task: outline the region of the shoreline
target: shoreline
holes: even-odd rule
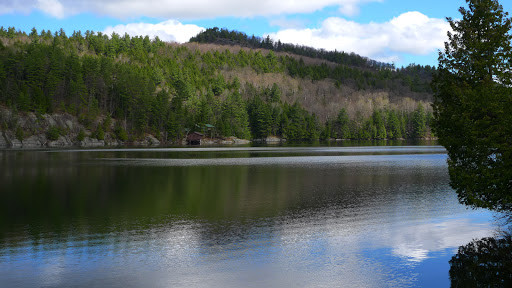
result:
[[[256,144],[279,145],[286,143],[302,142],[300,140],[294,141],[271,135],[265,138],[248,140],[235,137],[201,138],[196,145],[190,145],[187,141],[188,136],[180,140],[170,141],[165,137],[156,137],[148,132],[141,135],[128,134],[123,126],[122,121],[102,116],[98,116],[95,120],[81,121],[75,116],[66,113],[38,114],[34,112],[14,112],[7,108],[0,106],[0,149],[30,149],[53,148],[82,148],[137,147],[204,146],[220,146]],[[307,142],[316,141],[331,143],[336,143],[348,141],[401,141],[436,140],[436,138],[408,139],[332,139],[325,139],[307,140]],[[158,135],[165,135],[161,130]]]

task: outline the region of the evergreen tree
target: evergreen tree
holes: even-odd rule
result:
[[[214,101],[213,92],[210,90],[208,90],[207,94],[201,96],[199,106],[199,110],[198,112],[199,116],[197,122],[201,125],[215,123],[215,119],[214,108],[215,108]]]
[[[31,107],[31,103],[30,98],[28,94],[28,88],[25,86],[23,86],[19,96],[17,99],[17,107],[19,111],[28,111]]]
[[[33,42],[37,43],[39,40],[39,36],[36,28],[34,27],[33,27],[30,32],[29,37],[32,41]]]
[[[213,79],[212,90],[213,94],[217,96],[221,95],[224,91],[226,87],[226,83],[224,78],[222,74],[218,74],[216,78]]]
[[[335,124],[335,130],[336,138],[343,139],[350,139],[351,137],[349,126],[349,122],[350,122],[348,115],[345,108],[342,108],[339,112],[336,119]]]
[[[333,121],[331,121],[327,120],[324,125],[324,128],[321,133],[320,136],[321,139],[330,139],[332,134],[333,128]]]
[[[385,125],[384,116],[380,110],[375,110],[372,115],[373,121],[373,126],[374,124],[376,130],[375,139],[386,139],[387,137],[387,133]]]
[[[274,83],[271,88],[269,96],[267,101],[270,103],[279,103],[281,100],[281,90],[277,84],[275,83]]]
[[[418,108],[414,111],[413,122],[413,134],[415,138],[422,138],[426,136],[426,114],[424,108],[422,104],[418,104]]]
[[[241,97],[240,93],[231,93],[224,102],[222,116],[223,125],[226,133],[228,133],[223,135],[235,136],[242,139],[250,139],[249,118],[247,112],[245,103]]]
[[[399,139],[403,137],[402,135],[400,121],[395,111],[389,109],[388,114],[387,129],[388,133],[388,137],[391,139]]]
[[[164,125],[167,119],[169,104],[169,95],[165,90],[161,90],[156,96],[155,100],[153,101],[151,109],[151,113],[152,125],[159,131],[164,131]]]
[[[461,7],[462,20],[448,19],[454,33],[449,33],[444,52],[439,55],[439,72],[432,83],[435,94],[434,110],[435,116],[435,130],[441,144],[447,148],[449,158],[448,162],[451,185],[457,192],[462,203],[476,207],[483,207],[498,210],[512,210],[512,95],[511,87],[512,75],[512,58],[511,35],[512,21],[497,0],[467,0],[468,9]]]

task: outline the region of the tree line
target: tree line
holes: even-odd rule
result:
[[[215,27],[206,29],[190,39],[190,42],[207,43],[214,43],[234,45],[256,49],[260,48],[280,52],[288,52],[297,55],[322,59],[335,63],[360,67],[374,67],[391,69],[395,68],[393,64],[376,61],[353,53],[349,53],[334,51],[329,51],[322,49],[317,49],[306,46],[287,43],[282,43],[279,39],[276,43],[268,36],[264,38],[252,35],[251,37],[242,32],[234,31],[230,31],[226,29],[221,29]]]
[[[430,115],[424,106],[418,106],[418,113],[406,113],[402,111],[376,111],[368,120],[361,115],[347,120],[340,116],[321,124],[315,114],[307,111],[299,102],[289,103],[283,100],[284,91],[275,83],[269,86],[259,86],[246,79],[235,77],[226,80],[224,72],[250,69],[262,74],[269,73],[285,74],[291,77],[310,80],[335,79],[337,85],[360,81],[363,90],[377,85],[378,75],[394,74],[388,70],[370,72],[346,66],[306,65],[303,60],[288,56],[278,56],[271,51],[265,54],[261,51],[241,49],[235,53],[228,50],[200,52],[182,45],[174,45],[144,36],[131,37],[127,34],[122,36],[115,33],[109,36],[91,31],[75,31],[69,38],[62,29],[56,32],[32,30],[28,35],[11,27],[7,29],[0,27],[0,103],[16,111],[32,111],[38,114],[64,112],[74,115],[89,129],[99,136],[108,132],[122,140],[131,137],[135,138],[150,133],[165,141],[178,141],[191,131],[204,131],[207,123],[215,128],[212,136],[235,136],[241,138],[263,138],[272,135],[295,140],[326,138],[361,139],[389,139],[420,137],[428,136]],[[2,129],[17,129],[6,121],[2,122]],[[116,121],[116,127],[112,129],[108,125],[113,117]]]
[[[292,75],[298,75],[302,77],[310,76],[314,79],[320,79],[324,77],[328,77],[342,82],[348,78],[355,79],[359,89],[370,88],[384,88],[391,85],[390,82],[397,79],[409,86],[414,91],[432,93],[430,86],[432,76],[436,70],[435,66],[411,64],[406,67],[396,68],[394,64],[377,61],[359,55],[352,52],[348,53],[343,51],[328,51],[324,49],[317,49],[303,45],[283,43],[279,40],[274,42],[269,36],[263,38],[252,35],[251,37],[242,32],[214,27],[202,31],[190,39],[190,42],[205,43],[214,43],[224,45],[233,45],[257,49],[265,49],[277,52],[284,52],[296,55],[325,60],[333,63],[340,64],[336,69],[329,71],[326,65],[311,67],[312,71],[308,71],[304,68],[304,64],[297,61],[293,61],[294,58],[287,58],[289,62],[287,67]]]

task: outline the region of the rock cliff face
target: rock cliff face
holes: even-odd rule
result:
[[[5,138],[4,133],[0,131],[0,148],[4,148],[8,147],[8,144]]]
[[[143,146],[156,146],[161,145],[160,141],[151,135],[146,136],[142,139],[131,142],[124,142],[116,139],[112,129],[104,133],[104,139],[97,139],[92,132],[79,122],[77,118],[69,114],[64,113],[60,114],[48,114],[38,115],[32,112],[24,113],[14,113],[10,110],[6,108],[0,107],[0,148],[26,148],[31,149],[47,147],[97,147],[126,145]],[[50,136],[52,128],[54,133]],[[114,127],[115,121],[110,126]],[[82,137],[79,136],[82,132]]]

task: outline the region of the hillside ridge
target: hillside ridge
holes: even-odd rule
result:
[[[156,38],[113,34],[109,36],[100,33],[75,31],[69,38],[62,29],[57,32],[32,30],[28,35],[11,27],[6,30],[2,27],[0,31],[0,103],[14,111],[39,114],[67,113],[77,118],[87,131],[98,133],[103,124],[101,119],[114,119],[116,131],[123,131],[132,139],[140,139],[152,134],[163,143],[180,143],[188,132],[208,124],[215,127],[215,137],[236,137],[244,139],[262,139],[272,136],[293,140],[318,139],[391,139],[432,137],[429,127],[431,96],[428,71],[436,71],[430,67],[416,65],[395,69],[368,67],[362,68],[341,64],[327,64],[326,59],[301,56],[287,51],[205,43],[165,43]],[[13,131],[18,129],[7,123],[14,123],[4,115],[2,129]],[[24,131],[30,134],[38,131]]]

